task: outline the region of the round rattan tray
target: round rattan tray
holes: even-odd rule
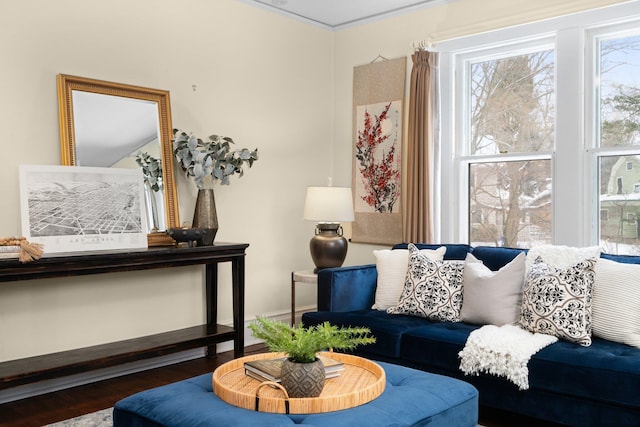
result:
[[[251,410],[256,410],[256,395],[259,390],[259,410],[263,412],[286,413],[287,400],[290,414],[304,414],[328,412],[351,408],[364,404],[378,397],[384,391],[386,380],[385,373],[381,366],[369,360],[355,356],[332,352],[321,355],[333,358],[344,363],[344,369],[338,377],[327,379],[321,395],[315,398],[293,398],[287,399],[282,391],[276,387],[261,386],[261,382],[245,375],[244,370],[244,362],[252,360],[283,357],[284,353],[267,353],[252,355],[233,360],[222,365],[215,370],[212,377],[213,390],[218,397],[229,404]]]

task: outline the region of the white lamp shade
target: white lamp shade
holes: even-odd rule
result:
[[[308,187],[307,189],[304,213],[304,220],[313,220],[319,222],[351,222],[355,220],[354,215],[353,202],[351,188],[339,187]]]

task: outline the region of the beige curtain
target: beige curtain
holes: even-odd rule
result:
[[[438,53],[419,50],[412,55],[413,65],[411,75],[410,89],[407,149],[406,155],[407,165],[403,237],[405,242],[431,243],[433,239],[433,216],[432,205],[434,134],[435,100],[436,92],[434,83],[438,64]]]

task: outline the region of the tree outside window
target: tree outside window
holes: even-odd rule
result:
[[[536,153],[553,151],[554,145],[555,100],[554,65],[554,50],[542,50],[534,52],[469,64],[469,89],[470,120],[469,151],[472,156],[482,157],[482,161],[469,160],[469,212],[482,211],[486,213],[484,221],[479,223],[470,218],[470,243],[475,244],[490,244],[514,247],[528,247],[537,243],[549,243],[551,239],[551,197],[552,193],[551,160],[539,157]],[[518,161],[509,159],[508,154],[520,154]]]

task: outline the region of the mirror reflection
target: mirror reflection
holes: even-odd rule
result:
[[[150,244],[169,244],[157,233],[178,225],[177,206],[173,176],[170,128],[169,92],[64,75],[58,75],[58,85],[61,127],[62,163],[70,165],[102,167],[141,168],[145,182],[145,192],[150,230]]]
[[[73,102],[76,157],[76,166],[132,168],[141,167],[145,178],[145,193],[150,231],[162,231],[166,228],[161,167],[152,172],[147,165],[152,161],[160,162],[161,155],[159,135],[158,109],[156,102],[88,92],[73,89],[71,97]]]

